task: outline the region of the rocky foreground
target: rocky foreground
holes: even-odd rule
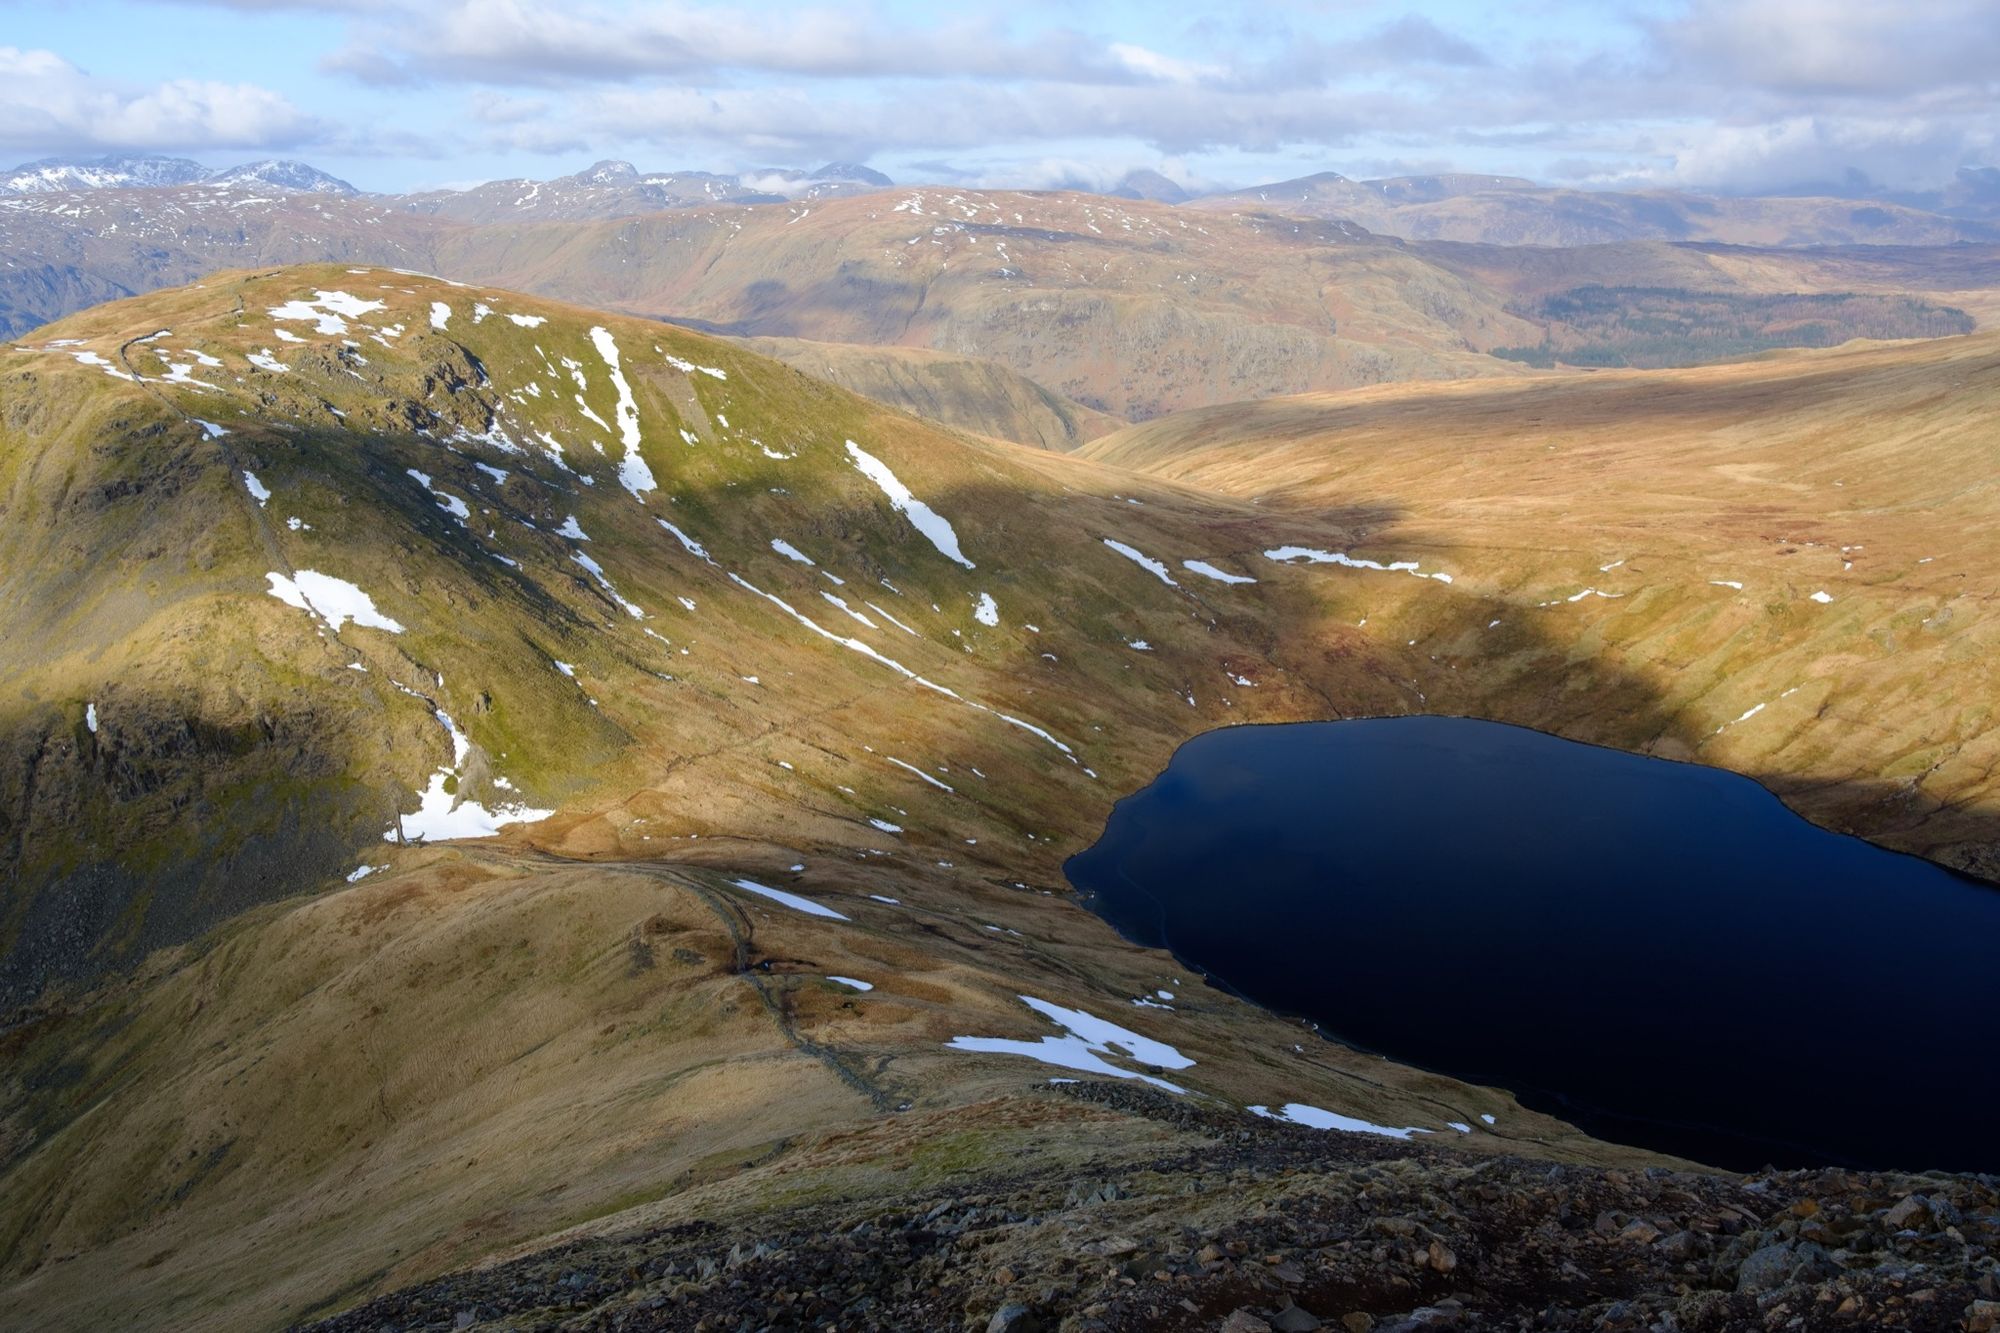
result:
[[[1745,1178],[1659,1168],[1626,1171],[1472,1154],[1425,1144],[1252,1121],[1123,1084],[1081,1083],[1050,1092],[1159,1125],[1166,1151],[1092,1179],[1034,1165],[885,1203],[811,1202],[726,1221],[700,1220],[580,1240],[394,1293],[310,1327],[327,1333],[462,1328],[697,1331],[983,1329],[990,1333],[1175,1330],[1383,1333],[1430,1329],[1684,1330],[1884,1328],[1989,1332],[2000,1325],[2000,1178],[1821,1170],[1768,1172]]]

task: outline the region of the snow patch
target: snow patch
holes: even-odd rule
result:
[[[267,573],[268,594],[292,606],[320,616],[336,633],[351,619],[357,626],[381,629],[393,633],[403,633],[404,626],[379,612],[370,596],[353,583],[305,568],[289,578],[278,572]]]
[[[877,604],[871,601],[864,604],[905,633],[915,637],[920,637],[916,631],[893,615],[882,608]]]
[[[610,599],[635,619],[644,619],[644,613],[642,609],[622,596],[617,590],[599,564],[592,557],[580,552],[572,552],[571,560],[587,570]]]
[[[1074,763],[1078,762],[1071,747],[1037,725],[964,697],[954,690],[922,676],[858,639],[836,635],[801,613],[782,599],[755,586],[731,570],[726,576],[739,587],[770,602],[814,634],[868,657],[916,684],[1035,735],[1061,752]]]
[[[453,775],[448,769],[433,774],[426,789],[419,793],[419,810],[398,816],[403,839],[436,842],[489,837],[511,824],[539,821],[552,815],[554,810],[529,808],[518,804],[504,804],[491,809],[476,801],[458,799],[446,786]],[[393,830],[385,835],[385,840],[394,841],[397,833]]]
[[[897,511],[902,513],[942,555],[967,569],[977,567],[962,553],[956,533],[951,524],[922,501],[917,499],[886,465],[849,439],[846,448],[856,468],[877,485]]]
[[[673,355],[662,352],[664,359],[671,365],[685,374],[701,373],[716,379],[726,381],[728,377],[726,372],[717,368],[699,365]]]
[[[432,496],[438,507],[447,511],[463,526],[469,527],[470,510],[463,499],[437,488],[431,476],[415,468],[406,469],[406,474],[420,483]]]
[[[748,879],[741,878],[730,881],[735,887],[759,895],[806,914],[844,921],[849,919],[840,913],[802,896],[766,886]]]
[[[1449,584],[1453,582],[1453,576],[1445,573],[1422,573],[1417,561],[1396,561],[1384,563],[1369,559],[1352,557],[1346,554],[1299,546],[1284,546],[1264,551],[1265,557],[1279,563],[1302,561],[1315,564],[1331,564],[1349,568],[1389,572],[1403,572]]]
[[[1186,560],[1182,562],[1184,568],[1217,582],[1225,584],[1253,584],[1259,581],[1253,577],[1229,573],[1208,562],[1199,560]]]
[[[313,321],[317,333],[329,336],[346,334],[348,327],[343,316],[355,317],[385,308],[385,302],[364,300],[342,291],[317,290],[312,301],[295,299],[269,309],[268,313],[274,319],[284,321]]]
[[[109,361],[95,351],[71,352],[74,359],[81,364],[104,370],[109,375],[115,378],[134,381],[134,376],[117,368]]]
[[[1143,1082],[1180,1095],[1187,1090],[1162,1078],[1113,1065],[1104,1057],[1114,1053],[1144,1065],[1170,1069],[1186,1069],[1196,1063],[1170,1046],[1085,1012],[1022,994],[1021,1001],[1063,1029],[1062,1036],[1046,1036],[1037,1041],[982,1037],[955,1037],[946,1043],[947,1048],[969,1052],[1017,1055],[1069,1070]]]
[[[1147,570],[1169,586],[1179,587],[1163,563],[1148,556],[1128,544],[1105,537],[1103,544]]]
[[[630,387],[622,371],[619,351],[610,332],[601,326],[590,329],[589,337],[607,366],[617,395],[615,414],[625,453],[619,472],[620,483],[637,499],[644,502],[644,493],[657,489],[657,482],[640,451],[641,435],[638,410]]]
[[[810,567],[816,567],[816,562],[786,540],[778,538],[773,538],[770,543],[771,549],[797,563]]]
[[[1745,722],[1765,710],[1767,703],[1759,702],[1734,719],[1717,727],[1715,734],[1719,734],[1727,728]]]
[[[674,524],[662,518],[656,518],[656,522],[664,529],[674,536],[687,551],[701,560],[712,565],[715,563],[703,546]]]
[[[830,592],[822,591],[820,595],[826,601],[865,627],[871,629],[879,629],[877,625],[866,616],[853,608],[843,599]]]
[[[925,782],[948,793],[956,793],[954,788],[919,768],[898,758],[886,755],[882,757],[889,763],[910,772]]]
[[[1387,1127],[1306,1104],[1290,1103],[1275,1112],[1264,1106],[1253,1105],[1246,1109],[1258,1116],[1324,1130],[1340,1130],[1403,1139],[1431,1131],[1415,1127]]]

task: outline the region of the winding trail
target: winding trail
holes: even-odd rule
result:
[[[865,1073],[859,1060],[799,1031],[784,988],[773,984],[772,974],[761,973],[751,960],[755,947],[755,923],[740,903],[698,880],[699,871],[647,861],[582,861],[533,850],[518,851],[484,848],[482,859],[514,864],[526,863],[584,870],[607,870],[645,875],[692,894],[709,909],[732,939],[731,973],[749,983],[787,1044],[819,1062],[848,1087],[868,1099],[878,1112],[893,1113],[910,1109],[915,1100],[915,1092]]]

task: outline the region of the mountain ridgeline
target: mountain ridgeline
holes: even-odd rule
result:
[[[0,196],[0,242],[14,262],[0,274],[0,336],[15,336],[93,303],[195,280],[220,268],[308,262],[370,263],[492,283],[737,336],[816,344],[810,366],[893,406],[1014,442],[1063,446],[1105,425],[1242,399],[1403,381],[1514,375],[1528,365],[1698,364],[1782,348],[1950,329],[2000,318],[2000,242],[1980,237],[1974,186],[1966,214],[1911,228],[1893,211],[1882,226],[1816,227],[1811,210],[1829,201],[1662,199],[1715,225],[1523,234],[1479,225],[1420,233],[1401,225],[1402,211],[1501,197],[1511,206],[1555,207],[1555,196],[1496,178],[1410,178],[1192,199],[1137,175],[1108,195],[890,186],[878,173],[846,164],[745,173],[648,172],[611,160],[566,177],[395,196],[329,192],[308,167],[270,162],[223,173],[165,160],[32,164],[16,177],[24,192]],[[1617,331],[1589,295],[1630,295],[1634,327]],[[1630,196],[1584,195],[1601,212]],[[1755,220],[1782,214],[1795,220],[1776,230]]]
[[[79,191],[148,190],[198,185],[210,187],[342,196],[358,193],[351,184],[298,160],[262,159],[215,170],[188,159],[140,155],[107,155],[92,159],[47,158],[23,164],[0,174],[0,194],[65,194]]]
[[[1814,820],[1991,877],[2000,869],[1991,601],[2000,523],[1981,476],[2000,380],[1995,334],[1834,349],[1682,371],[1493,376],[1214,405],[1123,428],[937,349],[971,339],[1162,411],[1183,376],[1211,395],[1392,362],[1446,368],[1541,331],[1464,274],[1533,276],[1461,249],[1446,266],[1338,226],[1196,218],[1136,202],[918,194],[513,229],[451,228],[459,256],[643,310],[709,309],[718,325],[904,324],[972,403],[1086,437],[1074,449],[1028,448],[884,407],[755,351],[893,381],[907,363],[763,343],[360,262],[227,272],[69,316],[0,352],[0,660],[0,1323],[30,1327],[396,1327],[475,1320],[772,1323],[742,1292],[859,1327],[948,1327],[1017,1305],[1103,1312],[1113,1327],[1204,1327],[1251,1303],[1397,1314],[1456,1290],[1520,1314],[1657,1298],[1691,1329],[1755,1316],[1754,1255],[1811,1195],[1899,1263],[1839,1277],[1877,1310],[1919,1275],[1954,1318],[1975,1293],[1992,1191],[1977,1181],[1793,1174],[1751,1188],[1592,1138],[1510,1096],[1329,1042],[1124,939],[1076,902],[1061,867],[1189,736],[1228,724],[1429,712],[1484,717],[1749,774]],[[1963,1224],[1917,1222],[1901,1200],[1919,1190]],[[1574,1260],[1598,1276],[1517,1282]],[[1456,352],[1416,335],[1460,328]]]

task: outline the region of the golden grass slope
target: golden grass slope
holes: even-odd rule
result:
[[[1214,408],[1136,427],[1092,444],[1090,457],[1289,513],[1332,510],[1367,500],[1397,511],[1378,539],[1451,548],[1464,586],[1506,605],[1494,627],[1420,638],[1415,647],[1467,680],[1490,679],[1523,631],[1618,670],[1651,698],[1639,714],[1547,684],[1545,695],[1501,715],[1610,743],[1720,764],[1758,777],[1814,818],[1993,877],[2000,876],[2000,785],[1993,617],[2000,521],[1991,474],[2000,457],[2000,338],[1985,334],[1930,343],[1850,347],[1699,370],[1384,389]],[[1461,692],[1449,706],[1478,713],[1492,706]]]
[[[1318,619],[1326,579],[1256,564],[1273,541],[1347,542],[1360,523],[1285,518],[1042,451],[949,436],[699,334],[404,274],[336,266],[239,275],[90,312],[8,351],[9,659],[21,693],[7,705],[12,865],[8,920],[53,923],[9,944],[31,964],[57,939],[82,951],[10,1024],[0,1091],[0,1316],[38,1326],[250,1326],[307,1313],[687,1187],[853,1120],[1031,1092],[1051,1071],[1021,1058],[946,1051],[952,1035],[1049,1036],[1023,993],[1114,1018],[1194,1058],[1185,1086],[1234,1106],[1302,1099],[1401,1125],[1502,1118],[1479,1142],[1624,1157],[1484,1091],[1301,1038],[1296,1026],[1205,990],[1169,1015],[1131,1000],[1189,980],[1171,959],[1125,945],[1068,897],[1059,864],[1190,733],[1221,722],[1403,707],[1400,671]],[[381,832],[446,765],[456,798],[559,807],[487,845],[398,849]],[[269,576],[309,569],[352,580],[404,632],[326,623],[269,595]],[[621,485],[620,405],[591,330],[616,340],[655,489],[642,502]],[[970,570],[935,548],[856,464],[851,439],[952,525]],[[381,304],[331,331],[269,313],[330,291]],[[730,885],[743,876],[816,899],[847,920],[803,916]],[[1198,558],[1258,573],[1254,585],[1211,585],[1180,562]],[[1107,546],[1126,542],[1179,575],[1168,582]],[[179,735],[237,737],[227,746],[160,747]],[[458,758],[434,709],[466,734]],[[266,727],[289,707],[311,725]],[[873,982],[859,998],[827,975]]]
[[[11,510],[9,659],[26,688],[0,719],[78,801],[111,812],[111,756],[167,722],[255,721],[296,700],[343,742],[335,772],[400,803],[339,832],[345,856],[302,886],[246,874],[224,844],[257,829],[258,799],[196,813],[218,841],[188,853],[232,909],[219,927],[43,994],[0,1038],[0,1324],[263,1328],[571,1229],[820,1191],[880,1194],[939,1163],[1014,1150],[957,1109],[999,1102],[1045,1124],[1042,1063],[945,1049],[951,1036],[1050,1037],[1026,994],[1116,1021],[1195,1060],[1172,1077],[1212,1106],[1304,1101],[1393,1126],[1499,1123],[1450,1142],[1584,1160],[1642,1160],[1481,1090],[1346,1049],[1200,985],[1168,956],[1128,946],[1070,898],[1059,867],[1188,735],[1224,723],[1433,711],[1483,715],[1755,774],[1811,815],[1979,869],[1994,864],[1991,420],[2000,343],[1990,337],[1782,358],[1726,369],[1377,390],[1195,412],[1107,437],[1075,457],[951,435],[688,331],[387,271],[327,267],[238,275],[89,313],[34,338],[0,388]],[[379,831],[451,752],[433,706],[465,729],[469,794],[558,808],[491,841],[396,848]],[[272,567],[351,575],[406,632],[327,627],[266,593]],[[642,502],[619,485],[618,403],[590,329],[616,339],[656,489]],[[854,464],[852,439],[951,524],[970,569],[940,553]],[[331,288],[385,303],[336,334],[296,322],[286,344],[268,310]],[[1149,1130],[1088,1120],[1062,1161],[1124,1150]],[[167,382],[157,346],[205,349],[211,390]],[[1290,545],[1452,576],[1286,563],[1265,554]],[[739,887],[741,878],[806,897],[846,919],[805,914]],[[310,798],[281,845],[311,848]],[[196,777],[234,771],[224,748],[190,764]],[[1205,560],[1255,583],[1212,583],[1186,561]],[[1161,987],[1180,997],[1171,1013],[1132,1003]],[[115,522],[82,503],[138,498]],[[248,468],[273,494],[260,506],[237,475]],[[599,562],[617,601],[574,558]]]

